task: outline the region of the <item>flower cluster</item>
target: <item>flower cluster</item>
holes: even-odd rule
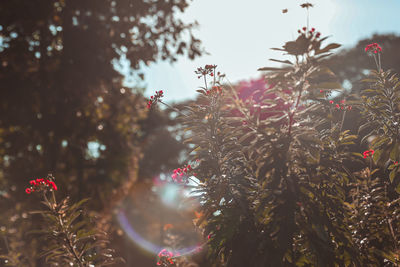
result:
[[[161,89],[160,91],[156,91],[156,94],[153,96],[151,96],[148,102],[147,107],[148,108],[150,109],[152,105],[158,102],[164,95],[163,96],[163,92]]]
[[[332,100],[331,100],[329,102],[331,105],[335,105],[335,108],[339,110],[343,110],[346,109],[351,110],[352,108],[352,106],[351,105],[347,105],[345,104],[345,100],[341,100],[340,102],[335,104],[336,103]]]
[[[382,48],[376,43],[372,43],[368,45],[365,48],[365,52],[372,53],[376,54],[382,52]]]
[[[174,254],[171,252],[165,249],[163,249],[158,253],[159,261],[157,263],[158,266],[163,265],[174,264],[173,258]]]
[[[25,189],[25,191],[28,195],[29,194],[35,191],[44,191],[49,189],[52,190],[56,190],[58,189],[56,185],[52,179],[47,179],[41,178],[39,179],[32,180],[29,182],[31,186]]]
[[[178,168],[173,170],[173,174],[171,176],[174,182],[180,182],[180,184],[183,180],[183,176],[185,175],[188,175],[191,170],[192,172],[192,168],[190,164],[188,164],[188,165],[181,168]]]
[[[308,31],[308,36],[311,40],[313,37],[318,38],[322,35],[321,34],[320,32],[316,32],[315,28],[310,28],[312,29]],[[301,31],[299,28],[298,33],[301,34],[307,35],[307,27],[303,27]]]
[[[207,96],[208,95],[221,94],[222,94],[222,88],[219,86],[213,86],[211,89],[206,91]]]
[[[205,65],[205,67],[204,68],[200,67],[194,72],[199,75],[201,76],[198,76],[198,78],[202,78],[200,77],[207,75],[214,76],[215,68],[216,70],[217,65]]]
[[[367,150],[363,152],[364,159],[368,157],[371,157],[374,153],[376,151],[372,150]]]

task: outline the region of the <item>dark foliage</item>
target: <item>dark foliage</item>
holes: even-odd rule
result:
[[[44,1],[36,2],[7,0],[0,3],[0,208],[2,212],[0,223],[6,230],[1,230],[2,238],[0,245],[1,254],[10,250],[16,253],[31,251],[32,257],[26,257],[22,265],[41,266],[33,257],[45,245],[22,235],[29,229],[35,226],[35,221],[28,223],[26,218],[22,218],[25,209],[31,204],[23,193],[25,181],[31,177],[39,177],[49,172],[54,173],[62,195],[68,193],[72,202],[87,197],[91,197],[90,208],[100,213],[109,219],[112,207],[129,192],[129,188],[137,178],[142,145],[146,143],[146,132],[141,129],[148,114],[140,89],[123,87],[124,76],[118,71],[123,63],[130,66],[128,75],[138,82],[143,76],[140,67],[159,60],[175,61],[180,54],[193,58],[201,54],[200,43],[190,32],[196,24],[185,24],[176,16],[187,8],[188,0],[163,1],[119,0],[84,1],[74,0]],[[14,215],[19,218],[13,221]]]

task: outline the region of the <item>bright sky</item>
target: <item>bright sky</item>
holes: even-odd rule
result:
[[[197,87],[202,85],[194,73],[195,68],[209,64],[218,64],[218,70],[226,74],[231,82],[259,77],[257,70],[259,67],[275,65],[268,58],[283,59],[280,52],[270,50],[271,47],[281,47],[285,42],[296,38],[298,29],[306,25],[306,10],[298,6],[307,1],[291,0],[194,0],[183,16],[184,20],[190,22],[196,20],[201,25],[195,32],[196,36],[201,39],[205,48],[210,54],[192,61],[182,57],[174,65],[164,62],[154,64],[145,70],[146,76],[146,96],[152,95],[155,90],[164,90],[165,100],[170,101],[180,101],[195,97]],[[309,0],[314,6],[310,11],[310,27],[315,27],[323,36],[330,35],[329,41],[341,43],[346,47],[356,44],[358,40],[369,37],[376,33],[400,33],[400,0]],[[282,14],[284,8],[288,8],[288,13]]]

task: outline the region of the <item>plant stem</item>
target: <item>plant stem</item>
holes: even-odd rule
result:
[[[189,116],[183,113],[178,109],[173,107],[168,104],[167,104],[164,102],[160,100],[158,100],[160,103],[177,112],[181,115],[187,117]]]
[[[58,213],[56,209],[57,205],[56,199],[54,191],[51,191],[53,202],[52,204],[48,199],[47,200],[46,193],[43,193],[45,201],[49,203],[52,211],[53,213],[57,214],[58,220],[59,225],[63,234],[65,238],[65,242],[68,249],[69,253],[71,253],[75,259],[79,267],[84,267],[84,265],[78,254],[75,249],[70,238],[69,237],[69,232],[66,228],[63,222],[61,214]]]

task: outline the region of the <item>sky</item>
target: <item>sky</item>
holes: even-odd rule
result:
[[[166,102],[176,102],[195,98],[196,90],[201,84],[194,72],[197,67],[212,64],[218,65],[218,70],[225,74],[232,83],[257,78],[261,74],[256,70],[261,67],[276,65],[269,58],[283,59],[282,52],[270,50],[274,47],[280,47],[287,41],[294,40],[297,36],[297,30],[306,25],[306,10],[301,8],[300,4],[307,1],[295,0],[194,0],[181,16],[185,22],[197,21],[200,25],[194,32],[195,36],[202,40],[203,47],[209,54],[193,60],[181,57],[172,65],[167,62],[155,63],[144,69],[145,75],[146,96],[150,96],[157,90],[163,90]],[[341,43],[344,48],[354,46],[360,39],[369,38],[375,33],[395,33],[400,34],[400,0],[309,0],[314,6],[310,11],[310,27],[314,27],[324,36],[331,36],[327,41]],[[287,13],[282,13],[282,9],[288,9]]]

